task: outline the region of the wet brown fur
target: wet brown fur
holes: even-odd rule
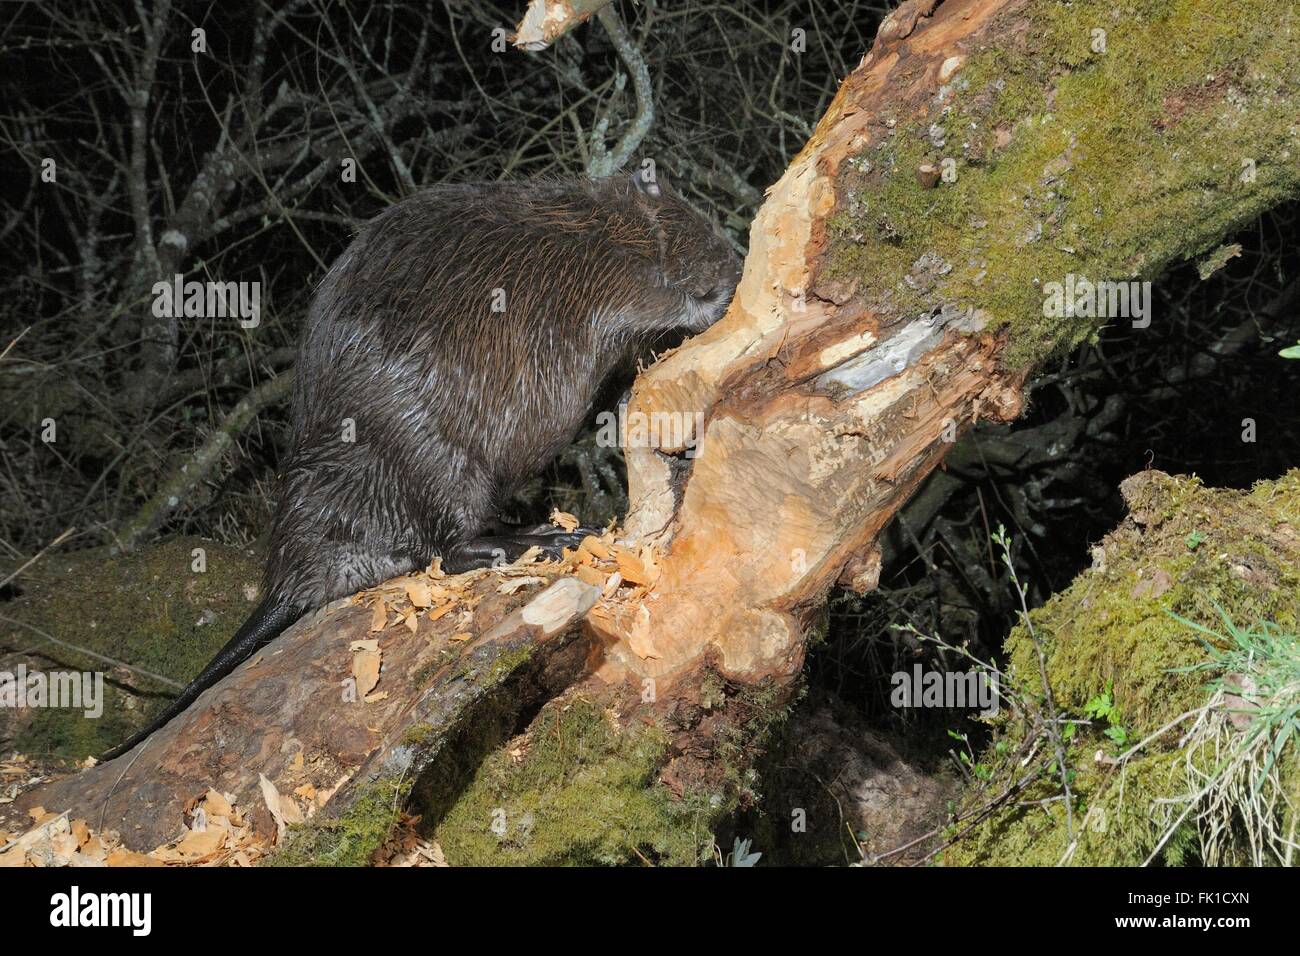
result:
[[[719,317],[734,288],[739,262],[709,224],[665,190],[651,196],[628,176],[610,180],[439,186],[409,197],[368,224],[331,270],[316,295],[298,359],[293,442],[283,470],[283,488],[272,534],[265,589],[282,602],[310,608],[426,563],[450,544],[484,534],[506,498],[572,441],[604,380],[650,342],[670,329],[702,330]],[[356,442],[342,441],[344,419],[355,421]],[[497,289],[504,291],[504,312],[491,311]]]

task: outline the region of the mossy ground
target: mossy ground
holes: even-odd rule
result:
[[[1187,672],[1212,660],[1204,637],[1184,620],[1221,632],[1225,614],[1236,622],[1271,622],[1281,633],[1297,634],[1300,626],[1300,471],[1259,483],[1249,492],[1205,489],[1197,480],[1150,472],[1124,482],[1131,518],[1104,541],[1098,564],[1029,616],[1042,648],[1056,708],[1069,718],[1086,719],[1089,703],[1108,693],[1115,715],[1076,727],[1068,755],[1078,843],[1071,857],[1059,773],[1046,772],[1024,792],[945,853],[945,863],[1132,865],[1144,862],[1182,809],[1169,801],[1196,789],[1188,775],[1188,763],[1206,773],[1219,757],[1209,748],[1180,749],[1187,723],[1158,736],[1121,767],[1096,759],[1097,752],[1112,758],[1209,699],[1212,671]],[[1037,649],[1029,628],[1022,624],[1007,639],[1008,675],[1029,707],[1041,712],[1043,699]],[[1025,721],[1005,711],[998,719],[995,741],[985,758],[994,778],[993,792],[1019,772],[1013,756],[1024,742]],[[1160,852],[1164,863],[1194,862],[1199,839],[1189,823]],[[1300,763],[1293,745],[1284,752],[1279,776],[1295,801],[1300,799]],[[1123,729],[1123,744],[1105,735]]]
[[[0,605],[0,669],[11,670],[21,661],[30,669],[105,672],[105,703],[102,717],[88,720],[81,711],[51,708],[19,712],[0,726],[4,747],[37,757],[76,760],[98,754],[127,737],[166,704],[174,690],[154,680],[106,664],[47,640],[42,633],[183,683],[195,676],[255,607],[262,562],[255,553],[184,536],[148,546],[130,555],[111,555],[104,548],[46,556],[13,583],[18,593]],[[203,549],[205,571],[196,571],[195,549]]]
[[[1028,20],[1024,30],[992,30],[996,45],[974,51],[924,118],[903,122],[849,163],[840,185],[846,201],[833,221],[830,277],[856,281],[874,308],[900,317],[943,305],[985,310],[994,325],[1010,327],[1007,360],[1026,366],[1089,338],[1106,321],[1100,317],[1044,315],[1044,285],[1076,274],[1093,282],[1152,279],[1168,265],[1200,254],[1300,188],[1300,13],[1267,0],[1241,0],[1227,16],[1215,0],[1046,0],[1013,15]],[[957,179],[928,189],[917,180],[918,166],[955,159]]]

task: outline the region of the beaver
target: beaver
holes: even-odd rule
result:
[[[310,306],[296,364],[290,448],[283,463],[260,605],[210,663],[145,730],[103,756],[108,760],[134,747],[305,613],[439,558],[453,573],[515,558],[533,545],[554,556],[578,544],[587,529],[501,528],[498,512],[516,488],[542,471],[574,439],[606,380],[670,333],[700,333],[723,315],[739,279],[739,260],[725,240],[658,177],[638,172],[629,176],[535,182],[436,185],[401,200],[365,225],[322,280]]]

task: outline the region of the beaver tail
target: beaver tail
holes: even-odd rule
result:
[[[162,712],[147,727],[124,743],[106,752],[100,759],[104,761],[112,759],[130,750],[185,710],[207,689],[220,681],[257,650],[267,644],[291,625],[301,615],[301,609],[281,602],[268,595],[222,649]]]

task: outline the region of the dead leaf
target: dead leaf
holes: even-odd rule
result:
[[[233,807],[231,803],[225,796],[210,787],[204,797],[202,803],[205,813],[209,817],[224,817],[229,818],[234,815]],[[301,759],[301,751],[298,758]]]
[[[209,826],[202,830],[190,830],[178,844],[155,849],[150,855],[165,862],[195,863],[208,859],[224,846],[230,832],[223,827]]]
[[[455,601],[453,600],[431,611],[426,614],[426,618],[430,621],[436,621],[451,611],[455,606]]]
[[[615,548],[614,554],[619,570],[624,580],[633,584],[649,585],[653,584],[655,579],[638,556],[626,548]]]
[[[590,554],[597,558],[604,559],[610,559],[610,550],[599,538],[589,535],[580,542],[579,550]]]
[[[574,576],[585,583],[604,589],[608,575],[596,568],[588,565],[578,565],[574,571]]]
[[[301,811],[293,800],[281,795],[270,780],[263,774],[259,774],[259,783],[265,803],[277,826],[277,840],[282,839],[287,823],[300,823],[304,820]]]
[[[87,840],[81,847],[81,853],[89,859],[100,861],[105,861],[109,851],[98,835],[90,834]]]

